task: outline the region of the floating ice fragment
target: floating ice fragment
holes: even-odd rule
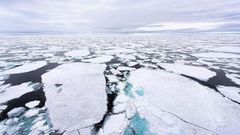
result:
[[[17,98],[26,93],[33,91],[34,90],[30,87],[29,86],[30,83],[22,83],[21,85],[13,86],[5,88],[6,87],[2,86],[1,85],[0,88],[1,91],[1,87],[3,87],[4,88],[4,92],[0,94],[0,103],[2,103],[8,101],[12,99]]]
[[[8,70],[3,73],[6,74],[13,74],[24,73],[28,72],[33,71],[42,67],[48,64],[47,63],[46,61],[37,61],[39,62],[25,63],[24,65],[13,68]]]
[[[25,106],[29,108],[33,108],[37,106],[38,104],[39,106],[40,101],[36,100],[34,101],[32,101],[25,104]]]
[[[30,109],[23,115],[27,118],[28,118],[38,115],[39,111],[39,109],[37,108],[33,108],[35,109]]]
[[[22,107],[17,107],[19,108],[15,108],[8,112],[8,117],[16,117],[20,115],[24,112],[26,108]]]

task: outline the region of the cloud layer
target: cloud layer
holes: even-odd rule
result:
[[[2,0],[0,3],[0,32],[118,32],[122,33],[135,32],[160,32],[165,31],[169,32],[182,31],[186,32],[211,31],[217,31],[221,32],[230,31],[240,31],[240,0],[186,0],[182,1],[176,0],[99,0],[23,0]]]

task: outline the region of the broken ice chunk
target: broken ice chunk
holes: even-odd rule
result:
[[[112,115],[112,116],[108,118],[104,124],[103,129],[104,134],[108,135],[119,134],[123,131],[127,124],[127,119],[126,121],[125,115],[126,114],[122,113],[117,115]]]
[[[2,86],[0,86],[0,91],[1,89],[1,87],[4,87],[4,92],[0,94],[0,103],[6,102],[12,99],[19,97],[24,94],[29,92],[33,91],[32,87],[29,87],[29,84],[31,83],[22,83],[21,85],[13,86],[5,88],[6,87]]]
[[[8,112],[8,117],[16,117],[20,115],[24,112],[26,108],[22,107],[17,107],[19,108],[15,108]]]
[[[38,104],[39,106],[40,101],[36,100],[34,101],[32,101],[25,104],[25,106],[29,108],[33,108],[37,106]]]
[[[13,74],[24,73],[28,72],[33,71],[42,67],[48,64],[47,63],[46,61],[37,61],[39,62],[25,63],[24,65],[13,68],[4,72],[4,74]]]
[[[23,115],[27,118],[28,118],[38,115],[38,114],[40,110],[39,108],[33,108],[35,109],[30,109]]]
[[[117,69],[120,71],[129,71],[130,69],[130,71],[134,69],[131,68],[122,66],[119,66]]]

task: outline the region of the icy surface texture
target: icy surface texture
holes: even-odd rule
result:
[[[94,134],[105,135],[213,135],[240,135],[240,128],[240,48],[240,35],[235,34],[191,34],[129,35],[82,36],[74,35],[24,35],[0,36],[0,135],[41,135],[45,134],[84,135]]]
[[[78,126],[80,128],[90,126],[95,123],[99,122],[106,111],[107,99],[105,89],[105,79],[103,73],[106,67],[105,65],[94,64],[78,63],[72,63],[70,64],[64,64],[43,75],[42,77],[44,85],[44,90],[47,98],[46,105],[48,109],[49,117],[51,120],[53,128],[63,131],[68,129],[72,129]],[[56,88],[56,84],[60,84],[62,85]],[[62,123],[64,120],[64,124]]]

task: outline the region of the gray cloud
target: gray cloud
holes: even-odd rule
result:
[[[43,32],[47,31],[56,32],[145,32],[168,31],[223,31],[239,31],[240,23],[240,6],[240,0],[234,0],[229,1],[225,0],[186,0],[182,1],[176,0],[128,0],[50,0],[4,0],[0,2],[0,32]],[[151,29],[153,24],[158,24],[155,29]]]

